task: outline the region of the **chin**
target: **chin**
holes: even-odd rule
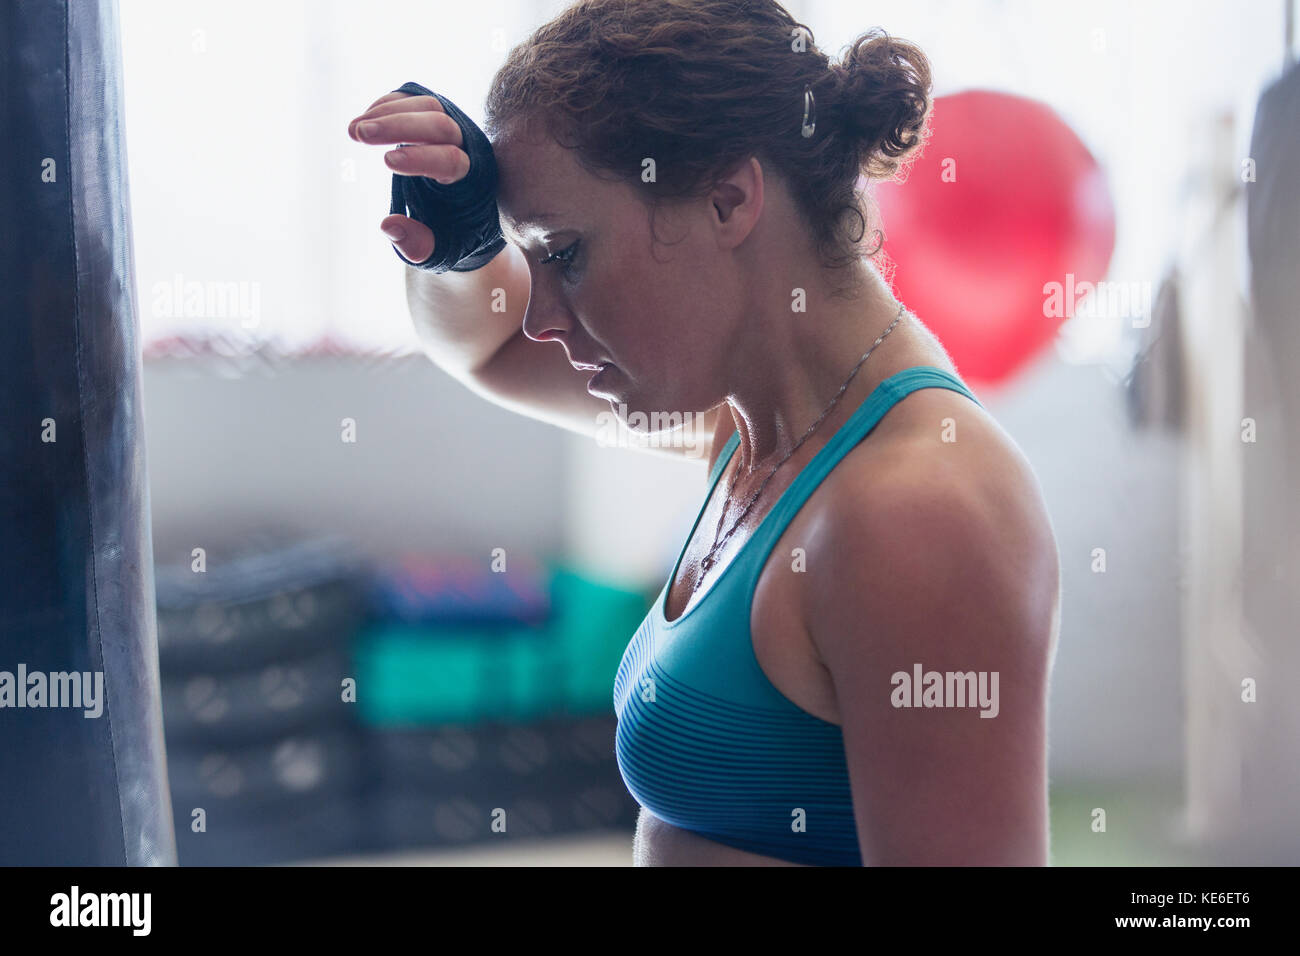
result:
[[[649,424],[653,419],[651,406],[639,396],[621,390],[602,391],[598,397],[606,399],[609,403],[611,411],[629,430],[644,434],[650,431]]]
[[[612,407],[628,429],[642,435],[680,436],[683,426],[690,425],[699,413],[689,411],[667,410],[662,406],[653,406],[643,402],[627,401],[619,404],[612,403]]]
[[[610,411],[599,413],[596,440],[600,446],[634,447],[641,448],[646,441],[653,447],[682,447],[682,442],[698,441],[699,430],[683,427],[694,423],[702,412],[667,412],[633,396],[603,394],[599,396],[610,401]],[[687,445],[688,453],[697,453],[701,456],[706,452],[702,447],[694,449]],[[629,431],[640,437],[635,443],[629,441]]]

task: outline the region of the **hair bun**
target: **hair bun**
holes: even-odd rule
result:
[[[836,80],[835,109],[841,128],[859,143],[863,153],[863,173],[871,178],[889,178],[924,144],[931,101],[932,74],[928,59],[918,47],[906,41],[893,38],[879,30],[872,30],[860,36],[844,54],[840,62],[830,64]]]

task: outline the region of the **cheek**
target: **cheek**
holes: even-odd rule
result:
[[[662,317],[660,324],[666,329],[673,329],[679,334],[698,329],[701,314],[707,310],[709,300],[708,285],[708,271],[692,258],[685,245],[670,247],[660,244],[657,248],[660,261],[646,263],[641,274],[641,300],[646,308],[652,308]]]
[[[660,265],[644,256],[634,256],[623,250],[585,280],[575,299],[598,325],[592,328],[593,334],[615,351],[615,362],[620,354],[627,360],[635,357],[643,361],[663,349],[667,318],[678,308],[671,278]]]
[[[592,331],[635,368],[659,381],[673,381],[693,375],[701,357],[709,353],[709,339],[715,326],[707,271],[696,260],[690,237],[677,244],[661,242],[651,247],[647,237],[635,237],[618,244],[618,252],[607,261],[598,278],[592,275],[586,304],[602,319],[601,328]]]

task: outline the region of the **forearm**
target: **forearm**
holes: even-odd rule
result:
[[[408,305],[416,332],[423,349],[436,364],[454,374],[466,373],[483,365],[521,328],[523,315],[528,299],[528,270],[516,248],[508,245],[487,265],[472,272],[439,274],[407,266],[405,279]]]

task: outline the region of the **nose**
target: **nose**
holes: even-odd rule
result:
[[[541,342],[556,339],[567,333],[572,326],[571,318],[562,303],[539,288],[539,284],[535,278],[530,287],[530,294],[523,318],[522,329],[525,335],[530,339]]]

